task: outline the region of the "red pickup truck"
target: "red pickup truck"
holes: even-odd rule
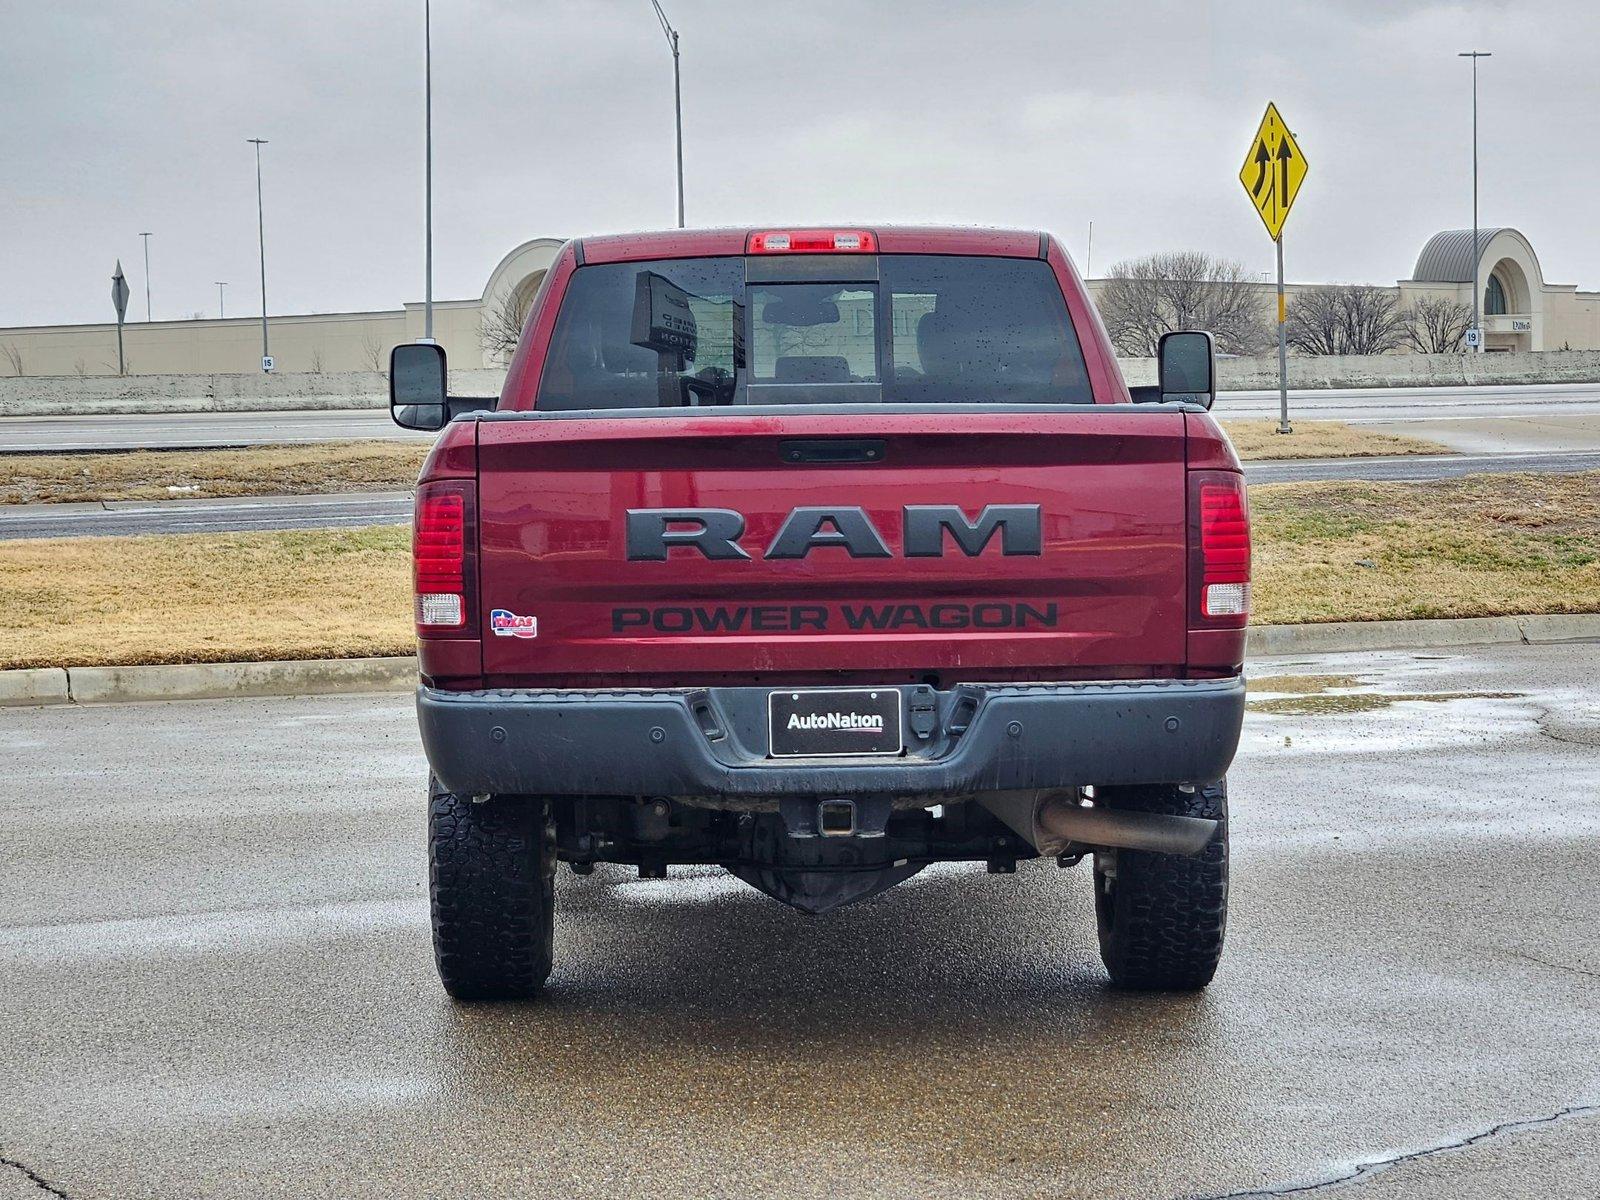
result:
[[[1213,351],[1206,333],[1171,333],[1160,350],[1160,385],[1129,392],[1094,308],[1060,244],[1039,232],[884,227],[660,232],[573,240],[563,248],[533,302],[498,403],[450,398],[443,351],[433,343],[397,346],[391,362],[391,410],[405,427],[443,430],[422,471],[415,502],[414,561],[421,735],[430,764],[431,917],[443,985],[458,999],[532,996],[551,973],[554,869],[621,863],[658,878],[674,864],[718,864],[772,897],[813,914],[871,896],[940,861],[976,861],[1005,874],[1025,859],[1092,860],[1100,946],[1112,982],[1128,988],[1193,989],[1210,982],[1222,949],[1227,893],[1226,772],[1239,741],[1250,563],[1245,491],[1238,459],[1212,417]]]

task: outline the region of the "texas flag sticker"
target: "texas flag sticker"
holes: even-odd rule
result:
[[[537,636],[537,618],[530,615],[519,615],[503,609],[493,609],[490,614],[490,628],[496,636],[530,639]]]

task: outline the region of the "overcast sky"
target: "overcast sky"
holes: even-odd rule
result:
[[[930,221],[1017,225],[1053,229],[1083,268],[1090,220],[1095,275],[1118,259],[1161,249],[1204,248],[1270,272],[1272,247],[1235,178],[1266,100],[1277,100],[1311,167],[1284,239],[1291,280],[1389,282],[1407,275],[1431,232],[1470,224],[1470,72],[1458,49],[1493,50],[1481,69],[1482,224],[1515,224],[1531,238],[1549,280],[1600,289],[1600,3],[1595,0],[1429,3],[1412,0],[1175,0],[1171,3],[979,0],[790,0],[786,3],[669,0],[682,35],[688,215],[690,224]],[[422,297],[422,0],[264,0],[214,3],[0,0],[0,325],[108,320],[108,277],[120,256],[144,317],[140,231],[149,230],[155,317],[216,315],[216,280],[228,280],[229,315],[259,313],[252,136],[263,137],[269,310],[276,313],[388,308]],[[436,298],[476,297],[500,256],[526,238],[667,226],[675,220],[670,57],[647,0],[434,0]]]

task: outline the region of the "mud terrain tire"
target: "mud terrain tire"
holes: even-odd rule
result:
[[[447,992],[458,1000],[502,1000],[536,996],[551,972],[553,944],[554,833],[546,801],[523,797],[494,797],[477,804],[469,797],[445,792],[430,778],[429,832],[431,913],[436,965]]]
[[[1199,856],[1187,857],[1124,849],[1096,852],[1094,873],[1096,912],[1101,957],[1114,985],[1129,990],[1197,990],[1210,983],[1221,957],[1226,923],[1229,859],[1226,785],[1224,781],[1187,793],[1168,785],[1096,789],[1096,802],[1108,808],[1216,819],[1221,825]]]

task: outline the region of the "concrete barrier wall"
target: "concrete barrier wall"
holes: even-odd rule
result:
[[[1293,389],[1325,389],[1577,383],[1600,382],[1600,351],[1499,352],[1479,355],[1448,354],[1436,355],[1405,354],[1364,356],[1288,357],[1289,386]],[[1221,392],[1275,390],[1278,386],[1278,361],[1275,356],[1218,359],[1218,382]],[[1156,372],[1154,359],[1119,359],[1129,385],[1155,384]]]
[[[384,408],[387,403],[387,378],[382,372],[356,371],[319,373],[168,375],[116,377],[32,376],[0,378],[0,416],[178,412]],[[1600,382],[1600,351],[1555,351],[1476,355],[1415,355],[1290,357],[1289,384],[1296,389],[1538,384]],[[1276,357],[1221,359],[1218,384],[1223,391],[1271,390],[1277,387]],[[451,393],[466,396],[497,396],[504,381],[504,370],[476,368],[451,370]],[[1120,362],[1129,385],[1153,384],[1157,377],[1152,359],[1125,359]]]
[[[389,382],[384,372],[353,371],[317,373],[159,375],[112,377],[44,376],[0,379],[0,416],[37,416],[112,413],[309,410],[386,408]],[[504,370],[476,368],[451,370],[451,393],[464,396],[497,396],[504,381]]]

